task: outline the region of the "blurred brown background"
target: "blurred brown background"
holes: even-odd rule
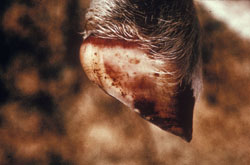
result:
[[[209,10],[205,10],[202,6],[198,6],[198,12],[203,30],[203,43],[202,50],[203,58],[204,90],[200,100],[196,106],[194,116],[194,130],[192,143],[187,143],[175,136],[165,132],[143,120],[114,99],[108,96],[96,86],[90,83],[81,68],[78,53],[82,39],[80,34],[83,30],[84,14],[89,2],[85,0],[1,0],[0,11],[0,99],[0,165],[30,165],[44,165],[48,164],[55,165],[71,165],[75,164],[92,165],[124,165],[171,164],[192,164],[203,165],[207,164],[230,165],[237,164],[245,165],[250,164],[250,49],[250,40],[244,39],[222,22],[215,19]]]

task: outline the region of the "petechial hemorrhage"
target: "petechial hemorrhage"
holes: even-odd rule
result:
[[[200,28],[194,5],[192,0],[92,0],[91,4],[85,17],[86,23],[84,29],[84,40],[80,52],[80,56],[83,67],[89,79],[96,83],[110,95],[114,97],[132,109],[139,112],[142,117],[161,128],[183,138],[189,142],[192,138],[192,123],[194,106],[200,92],[202,84],[201,71],[200,44]]]

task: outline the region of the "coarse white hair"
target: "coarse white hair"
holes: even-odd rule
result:
[[[202,87],[200,44],[200,28],[194,5],[192,0],[92,0],[92,1],[86,15],[86,20],[84,38],[86,38],[91,35],[99,38],[108,39],[119,39],[137,43],[142,46],[139,48],[146,50],[151,58],[163,61],[167,65],[172,67],[174,69],[165,69],[164,72],[169,75],[176,84],[180,84],[184,83],[191,84],[194,91],[194,96],[197,98]]]

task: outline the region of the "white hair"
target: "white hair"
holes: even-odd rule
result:
[[[192,0],[92,0],[90,7],[86,15],[86,23],[84,35],[84,39],[91,35],[101,38],[108,39],[120,39],[140,44],[142,49],[148,51],[150,57],[164,61],[167,65],[174,67],[171,71],[166,69],[164,73],[168,74],[175,80],[176,84],[191,83],[194,90],[194,95],[197,97],[201,88],[201,63],[200,52],[199,23]]]

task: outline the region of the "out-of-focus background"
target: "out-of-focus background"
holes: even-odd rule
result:
[[[157,164],[204,165],[208,164],[229,165],[238,164],[245,165],[250,164],[250,40],[249,16],[250,3],[246,1],[196,1],[198,13],[202,27],[202,47],[204,83],[204,89],[201,97],[195,108],[193,140],[189,144],[175,136],[165,132],[143,120],[120,103],[106,94],[100,89],[89,81],[81,68],[78,54],[82,39],[80,34],[83,30],[84,16],[85,10],[89,4],[89,0],[1,0],[0,11],[0,126],[0,165],[45,165],[49,164],[54,165],[138,165]]]

